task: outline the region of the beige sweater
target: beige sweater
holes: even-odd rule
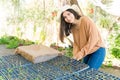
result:
[[[73,35],[74,42],[73,47],[73,57],[77,57],[77,59],[80,59],[86,56],[87,55],[92,53],[96,51],[98,48],[103,47],[104,47],[104,45],[101,38],[100,34],[96,26],[93,21],[89,18],[85,16],[82,16],[79,21],[79,24],[75,25],[77,26],[72,27],[71,31]]]

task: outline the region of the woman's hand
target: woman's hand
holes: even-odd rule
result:
[[[80,54],[81,53],[77,53],[77,54],[73,56],[73,59],[79,60],[83,58]]]

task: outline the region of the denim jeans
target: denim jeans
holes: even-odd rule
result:
[[[90,68],[99,69],[103,62],[106,54],[106,52],[105,48],[101,47],[99,49],[91,54],[88,55],[84,57],[83,61],[84,63],[89,65]]]

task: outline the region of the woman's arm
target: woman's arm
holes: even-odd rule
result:
[[[99,36],[98,32],[99,33],[97,28],[95,24],[88,18],[86,18],[83,20],[85,25],[84,25],[86,33],[88,36],[88,41],[84,47],[77,53],[75,53],[77,54],[72,57],[75,59],[80,60],[81,59],[88,54],[90,54],[91,51],[94,47],[98,41],[100,36]]]

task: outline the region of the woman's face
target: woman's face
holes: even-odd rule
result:
[[[68,11],[64,11],[63,14],[63,16],[64,18],[67,23],[74,23],[75,19],[74,15],[72,13]]]

